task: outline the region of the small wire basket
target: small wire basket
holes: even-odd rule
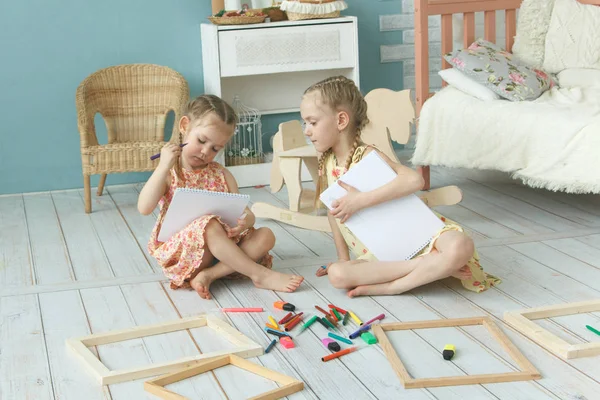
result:
[[[232,105],[238,116],[238,123],[233,137],[225,149],[225,166],[257,164],[264,162],[264,156],[262,142],[262,130],[261,115],[259,110],[249,107],[243,104],[237,94],[233,100]]]

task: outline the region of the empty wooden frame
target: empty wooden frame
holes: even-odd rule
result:
[[[235,354],[244,358],[257,356],[263,354],[263,348],[225,322],[212,315],[201,315],[153,325],[137,327],[123,330],[89,335],[84,337],[67,339],[67,345],[98,378],[101,384],[106,385],[167,373],[187,366],[194,365],[204,359],[230,354]],[[205,353],[166,362],[128,369],[111,371],[92,353],[89,347],[101,345],[188,329],[203,327],[209,327],[238,347],[233,349]]]
[[[571,359],[580,357],[600,355],[600,343],[596,342],[579,344],[571,344],[544,329],[532,320],[600,311],[600,300],[587,301],[549,306],[507,312],[503,315],[505,321],[519,331],[543,347],[555,354],[566,359]]]
[[[165,389],[164,386],[225,366],[230,364],[276,382],[282,386],[257,396],[250,398],[254,400],[273,400],[281,398],[303,390],[304,386],[303,382],[243,359],[235,355],[228,355],[208,360],[205,360],[195,365],[148,381],[144,383],[144,389],[158,397],[165,400],[186,400],[187,398]]]
[[[373,325],[372,329],[393,369],[396,373],[405,388],[422,388],[461,385],[507,382],[538,379],[542,377],[536,369],[523,355],[489,317],[474,317],[472,318],[449,319],[409,322],[386,323]],[[516,362],[522,370],[518,372],[499,373],[449,377],[421,378],[415,379],[410,376],[387,337],[385,332],[390,331],[448,327],[468,326],[483,325]]]

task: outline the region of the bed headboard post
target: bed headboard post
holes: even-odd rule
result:
[[[428,32],[428,0],[415,0],[414,4],[415,12],[415,64],[416,86],[415,100],[416,104],[416,112],[418,116],[425,101],[429,95],[429,55],[428,47],[429,43]]]

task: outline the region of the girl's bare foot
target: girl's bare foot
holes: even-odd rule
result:
[[[301,284],[304,278],[301,276],[286,274],[279,272],[265,269],[260,276],[253,280],[254,285],[259,288],[267,289],[284,292],[294,292]]]
[[[377,284],[365,285],[360,285],[353,289],[348,291],[347,294],[351,298],[359,296],[374,295],[393,295],[402,293],[402,291],[398,284],[402,278],[399,279],[389,282]]]
[[[472,276],[472,272],[469,266],[465,265],[456,272],[453,274],[451,276],[456,278],[462,280],[470,279]]]
[[[209,272],[210,268],[206,268],[198,273],[190,282],[190,284],[194,290],[198,293],[201,298],[206,299],[211,299],[212,297],[209,291],[210,284],[213,282],[213,278],[211,277]]]

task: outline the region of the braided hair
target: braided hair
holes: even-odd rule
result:
[[[323,102],[336,111],[343,109],[348,109],[350,118],[350,125],[355,133],[355,136],[352,148],[346,160],[345,165],[346,170],[350,167],[355,152],[362,142],[360,139],[361,130],[370,122],[367,116],[367,104],[362,94],[354,82],[350,79],[343,76],[334,76],[316,83],[308,88],[304,93],[304,95],[314,92],[318,92]],[[319,194],[327,187],[327,179],[325,169],[325,165],[328,158],[333,155],[332,149],[328,149],[321,156],[318,161],[318,167],[319,177],[316,190],[316,202],[318,203]]]
[[[215,113],[225,124],[234,126],[238,123],[238,118],[233,108],[228,103],[217,96],[205,94],[197,97],[188,102],[183,112],[183,116],[187,117],[190,121],[188,131],[197,124],[204,118],[211,113]],[[179,185],[185,186],[186,181],[184,176],[180,158],[175,165],[175,171],[179,181]],[[183,136],[181,132],[179,134],[179,145],[183,144]]]

